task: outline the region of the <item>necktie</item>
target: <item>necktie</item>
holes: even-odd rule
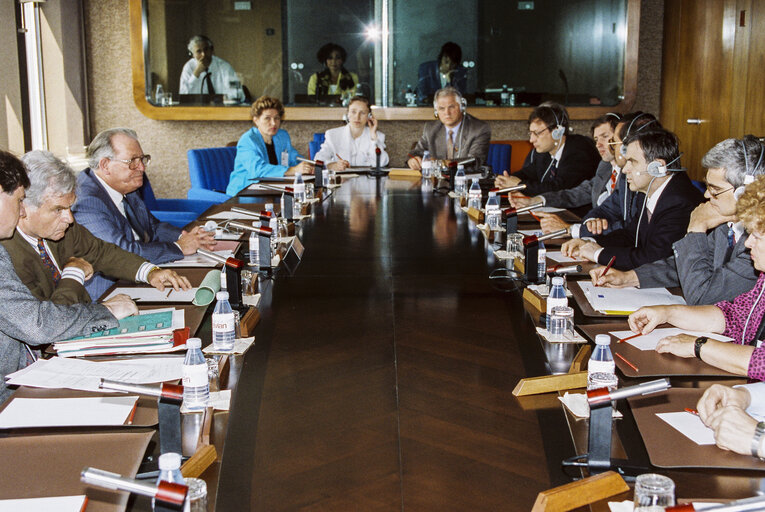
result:
[[[139,223],[134,211],[126,197],[123,197],[123,205],[125,213],[126,218],[132,229],[139,236],[139,241],[144,242],[148,242],[148,237],[145,230],[142,228],[140,223]]]
[[[207,86],[207,94],[215,95],[215,89],[212,83],[211,77],[211,73],[209,72],[208,71],[205,77],[205,82]]]
[[[610,190],[609,195],[611,192],[612,194],[615,189],[617,178],[617,172],[615,168],[612,171],[610,181]]]
[[[727,239],[728,237],[728,247],[731,248],[735,245],[735,236],[734,231],[732,226],[730,226],[728,232]]]
[[[454,133],[453,130],[449,130],[448,134],[447,151],[447,157],[449,160],[453,159],[454,149],[454,142],[453,137]]]
[[[53,279],[54,285],[57,285],[61,278],[61,275],[58,269],[52,260],[46,249],[44,242],[42,238],[38,238],[37,243],[37,248],[44,265],[51,273]]]

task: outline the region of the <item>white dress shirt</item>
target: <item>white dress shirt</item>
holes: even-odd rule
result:
[[[198,77],[194,75],[194,71],[197,65],[197,60],[192,58],[184,65],[180,79],[179,94],[205,94],[209,93],[206,81],[206,77],[209,72],[211,81],[215,90],[215,94],[222,94],[240,99],[240,90],[235,84],[239,84],[239,80],[233,68],[228,62],[214,55],[213,54],[211,63],[207,70],[202,72]],[[233,86],[230,82],[236,82]]]
[[[351,166],[366,167],[376,166],[376,157],[375,148],[379,147],[381,151],[380,165],[384,167],[389,163],[389,157],[385,149],[385,135],[378,130],[376,134],[376,140],[371,140],[369,127],[365,126],[363,131],[359,137],[353,139],[349,125],[331,129],[325,133],[325,140],[315,158],[326,163],[331,163],[337,161],[341,158],[350,162]]]

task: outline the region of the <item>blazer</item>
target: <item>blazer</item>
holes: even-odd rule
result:
[[[731,249],[728,245],[728,224],[724,223],[707,233],[690,232],[673,244],[673,255],[661,260],[642,265],[635,269],[641,288],[681,286],[688,305],[707,305],[722,301],[729,301],[753,288],[757,280],[759,273],[754,267],[748,250],[745,246],[746,234],[738,239]]]
[[[225,193],[232,197],[262,176],[279,177],[284,176],[288,168],[297,164],[297,159],[300,155],[291,144],[290,136],[285,130],[281,129],[275,134],[272,140],[277,158],[280,159],[282,152],[287,152],[289,156],[287,166],[270,164],[265,143],[262,136],[257,128],[253,127],[243,134],[238,142],[233,171],[230,176],[230,180]]]
[[[526,185],[525,194],[531,196],[538,195],[547,192],[573,188],[585,180],[593,177],[600,161],[600,156],[592,139],[582,135],[568,134],[566,137],[560,160],[554,167],[550,165],[552,158],[549,153],[541,154],[532,149],[526,159],[522,168],[512,175],[519,177],[522,184]]]
[[[116,327],[118,322],[105,306],[98,304],[61,305],[48,301],[41,301],[34,297],[15,273],[11,258],[4,247],[0,247],[0,302],[4,305],[0,317],[0,380],[6,376],[28,365],[28,353],[23,344],[35,347],[55,341],[88,334]],[[13,391],[0,383],[0,402],[5,401]]]
[[[370,139],[369,126],[365,126],[363,131],[355,143],[348,125],[335,128],[326,131],[325,139],[320,149],[313,158],[328,163],[338,161],[337,155],[344,159],[349,161],[352,166],[372,167],[376,165],[376,155],[375,148],[381,148],[380,165],[384,167],[389,163],[389,157],[385,149],[385,135],[378,130],[375,142]]]
[[[605,265],[615,256],[614,268],[621,270],[630,270],[643,264],[665,258],[672,254],[672,244],[685,235],[691,212],[703,201],[703,196],[684,172],[675,172],[659,198],[650,220],[647,215],[647,211],[643,212],[642,219],[639,211],[625,227],[594,238],[603,248],[598,257],[598,263]],[[645,194],[640,193],[637,199],[642,209]],[[636,232],[638,241],[635,248]]]
[[[465,112],[457,139],[457,157],[461,159],[475,157],[477,166],[486,162],[491,136],[491,132],[488,123],[482,121]],[[427,149],[433,158],[440,159],[446,159],[447,155],[446,128],[439,120],[426,123],[421,137],[410,155],[421,157]]]
[[[72,208],[76,221],[97,237],[135,254],[155,264],[161,264],[183,258],[183,253],[175,242],[182,233],[181,229],[158,220],[150,213],[137,191],[127,194],[126,199],[135,213],[139,224],[145,232],[147,241],[135,240],[130,224],[114,203],[91,169],[86,169],[77,175],[77,199]],[[86,284],[86,288],[92,298],[96,299],[116,281],[100,273],[94,275]]]
[[[432,102],[436,91],[442,88],[440,76],[439,64],[437,60],[422,62],[418,68],[417,98],[420,103],[425,103]],[[452,86],[459,90],[463,96],[467,91],[467,69],[460,64],[455,70],[448,85]]]
[[[589,179],[583,181],[578,185],[570,189],[546,192],[540,194],[545,200],[545,204],[550,206],[562,208],[575,208],[591,204],[593,209],[599,206],[597,201],[602,193],[606,190],[606,186],[609,182],[613,168],[610,162],[601,161],[596,170],[595,176]]]
[[[67,230],[63,238],[57,241],[46,240],[50,254],[62,270],[70,257],[79,257],[89,262],[93,267],[95,273],[125,280],[134,281],[139,268],[146,260],[135,254],[123,250],[115,245],[95,237],[85,228],[75,222]],[[50,271],[44,264],[36,249],[27,242],[17,230],[12,237],[1,242],[10,256],[17,275],[35,297],[41,300],[49,300],[58,304],[88,303],[100,296],[105,289],[97,296],[91,297],[84,286],[74,279],[62,279],[55,285]]]
[[[579,232],[580,238],[597,236],[588,230],[584,221],[591,218],[602,218],[608,220],[608,228],[600,234],[606,234],[622,228],[630,223],[633,217],[639,215],[642,204],[643,196],[633,192],[629,188],[625,175],[622,172],[617,180],[616,189],[605,201],[591,210],[583,217]],[[637,200],[640,195],[640,201]]]

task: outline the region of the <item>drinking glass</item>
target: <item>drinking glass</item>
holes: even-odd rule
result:
[[[639,475],[636,479],[634,498],[634,512],[657,512],[662,511],[667,507],[675,505],[675,483],[669,478],[659,474],[651,473]]]

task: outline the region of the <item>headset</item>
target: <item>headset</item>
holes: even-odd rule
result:
[[[646,166],[646,170],[645,172],[654,178],[659,178],[667,176],[669,171],[681,172],[687,170],[684,168],[669,168],[668,166],[680,159],[683,153],[680,153],[676,158],[664,165],[660,161],[656,160],[651,162]]]
[[[626,139],[629,134],[630,134],[633,123],[639,118],[645,115],[648,115],[648,113],[641,113],[633,119],[628,127],[627,131],[624,138]],[[626,158],[627,148],[625,144],[620,145],[620,152],[621,156]],[[637,128],[636,133],[640,131],[651,124],[658,121],[654,119],[641,126]]]
[[[457,89],[453,87],[449,87],[450,92],[454,92],[452,93],[459,98],[460,110],[461,114],[465,114],[467,107],[467,101]],[[434,116],[437,120],[439,117],[437,107],[436,99],[438,96],[438,92],[448,88],[444,88],[436,92],[433,102]]]
[[[208,46],[209,50],[214,52],[214,46],[211,40],[207,37],[203,35],[196,35],[191,38],[187,44],[187,53],[189,57],[193,57],[192,50],[191,52],[192,47],[192,43],[195,39],[199,42],[205,43]]]
[[[563,117],[559,120],[554,108],[548,107],[555,119],[556,123],[556,127],[550,131],[552,137],[554,141],[559,142],[563,137],[566,133],[566,127],[561,124],[561,121],[565,121],[565,111],[562,113]]]
[[[347,124],[350,122],[348,116],[348,112],[346,111],[343,115],[343,121]],[[369,120],[373,119],[373,115],[371,111],[370,111],[367,116],[368,121]]]
[[[754,181],[757,170],[759,168],[765,154],[765,149],[761,147],[760,155],[758,161],[750,171],[748,163],[748,153],[746,147],[745,140],[742,139],[738,141],[741,145],[744,153],[744,157],[746,172],[744,179],[744,185],[737,187],[734,191],[734,196],[737,201],[743,194],[747,185],[751,184]]]

